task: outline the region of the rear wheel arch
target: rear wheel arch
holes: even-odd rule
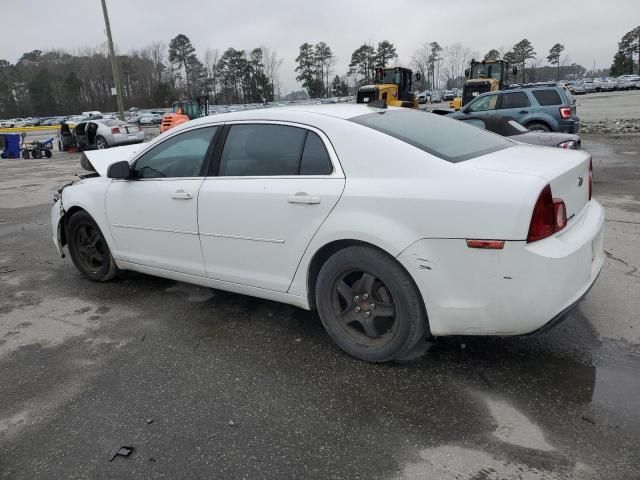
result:
[[[532,119],[527,122],[525,126],[528,128],[535,125],[541,125],[547,128],[549,132],[554,131],[551,125],[546,120],[538,119]]]
[[[317,250],[313,256],[309,264],[307,278],[307,296],[310,310],[317,310],[315,294],[318,276],[322,267],[329,259],[333,255],[339,251],[348,247],[357,246],[368,247],[383,253],[399,265],[401,269],[405,271],[412,282],[417,292],[421,299],[421,304],[424,310],[425,316],[428,320],[426,309],[422,295],[410,272],[406,270],[405,266],[392,255],[383,248],[367,241],[351,239],[336,240],[326,244]]]

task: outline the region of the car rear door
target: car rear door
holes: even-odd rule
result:
[[[513,91],[511,92],[505,92],[500,95],[499,108],[499,113],[513,118],[521,124],[524,125],[532,118],[533,114],[532,106],[527,94],[523,91]]]
[[[499,94],[489,94],[487,95],[483,95],[473,100],[463,111],[463,113],[468,114],[472,114],[475,116],[481,116],[489,114],[493,114],[498,107]]]
[[[107,218],[120,260],[151,267],[204,277],[204,264],[198,236],[197,202],[198,192],[204,180],[219,127],[207,126],[186,130],[171,136],[140,155],[133,164],[134,178],[130,180],[113,180],[108,188],[105,201]]]
[[[214,279],[283,292],[287,292],[303,253],[318,229],[337,202],[344,188],[345,178],[327,136],[312,127],[276,122],[244,122],[226,126],[211,174],[206,178],[200,190],[198,204],[198,223],[207,276]]]

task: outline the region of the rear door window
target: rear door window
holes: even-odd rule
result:
[[[331,174],[333,169],[329,155],[322,140],[315,132],[308,131],[303,152],[300,165],[300,175],[327,175]]]
[[[502,98],[501,109],[510,109],[530,107],[530,103],[526,93],[522,92],[513,92],[511,93],[506,93],[502,94]]]
[[[560,105],[563,103],[559,93],[554,89],[541,89],[539,90],[533,90],[532,93],[536,100],[541,106]]]

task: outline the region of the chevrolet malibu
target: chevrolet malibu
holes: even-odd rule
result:
[[[107,281],[124,269],[282,302],[317,311],[330,337],[347,353],[364,360],[382,362],[404,357],[428,336],[461,335],[522,335],[545,329],[559,321],[587,293],[603,264],[603,207],[592,198],[591,156],[585,152],[523,145],[453,119],[407,109],[379,109],[361,105],[299,106],[224,114],[191,121],[162,134],[149,143],[84,153],[80,164],[91,172],[59,192],[52,210],[53,240],[61,256],[65,245],[75,266],[90,280]]]

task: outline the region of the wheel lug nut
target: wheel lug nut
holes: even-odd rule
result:
[[[368,298],[368,293],[367,295],[366,293],[362,295],[362,298],[365,300],[369,299]]]
[[[361,307],[356,307],[355,310],[356,313],[359,313],[361,309],[359,308]]]
[[[370,312],[366,312],[364,313],[365,317],[369,317],[370,316]]]
[[[358,297],[360,296],[355,296],[354,299],[355,302],[358,302],[360,298]]]
[[[375,304],[370,304],[369,307],[370,311],[371,310],[375,309]]]

